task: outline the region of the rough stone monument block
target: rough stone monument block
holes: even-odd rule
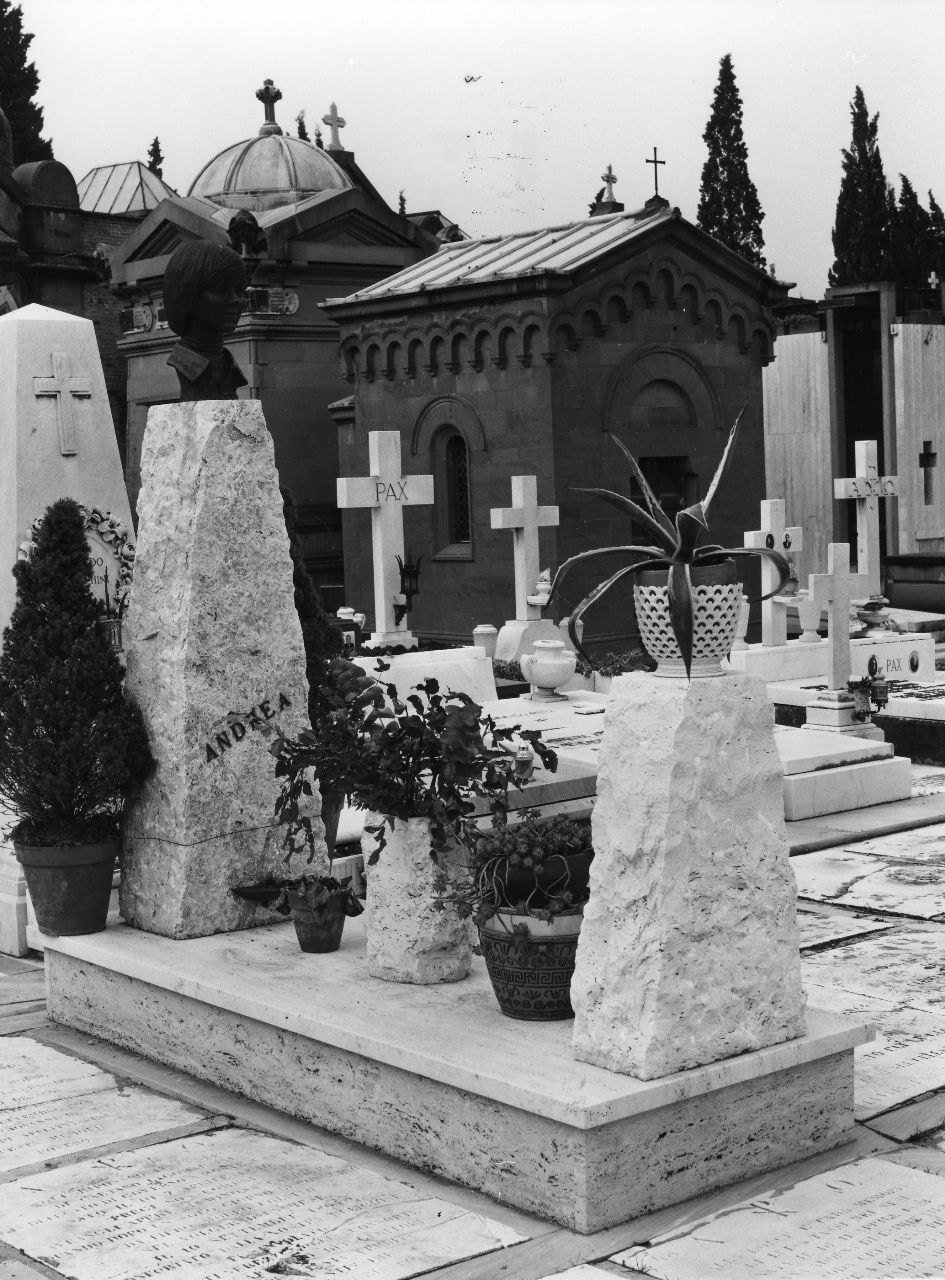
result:
[[[258,401],[202,401],[151,409],[143,447],[137,560],[125,630],[128,693],[141,705],[158,765],[144,793],[126,814],[120,912],[135,927],[174,938],[194,937],[261,924],[272,916],[232,896],[229,888],[285,872],[284,829],[275,825],[274,805],[278,789],[265,726],[279,724],[289,733],[298,732],[308,720],[303,637],[294,604],[292,568],[271,439]],[[319,863],[324,853],[323,828],[316,817]],[[291,868],[297,873],[304,860],[296,856]]]
[[[691,683],[630,674],[614,680],[606,715],[592,833],[596,853],[571,992],[575,1016],[573,1047],[577,1058],[643,1079],[652,1079],[795,1038],[805,1033],[794,881],[784,827],[781,766],[773,735],[773,714],[763,683],[741,675]]]

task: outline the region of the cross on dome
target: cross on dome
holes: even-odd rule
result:
[[[658,165],[666,165],[666,161],[657,159],[658,148],[654,146],[653,151],[653,159],[647,159],[645,163],[654,165],[654,172],[655,196],[659,198],[658,179]]]
[[[283,93],[276,87],[271,79],[266,79],[262,87],[255,94],[256,98],[263,103],[265,112],[265,120],[259,131],[260,135],[274,134],[282,135],[283,129],[275,122],[275,103],[281,100]]]
[[[618,179],[617,175],[613,172],[612,165],[608,164],[607,168],[601,176],[606,185],[605,193],[603,198],[605,202],[610,202],[614,201],[613,185]]]
[[[328,113],[322,117],[322,122],[331,129],[331,138],[327,150],[343,150],[338,129],[346,127],[346,121],[338,115],[337,103],[332,102]]]

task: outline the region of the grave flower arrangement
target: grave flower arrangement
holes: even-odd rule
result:
[[[124,696],[122,665],[99,626],[105,607],[91,594],[92,566],[82,509],[71,499],[62,499],[48,509],[37,532],[33,554],[14,565],[18,596],[0,655],[0,794],[19,817],[11,833],[42,931],[79,934],[104,928],[118,845],[118,824],[125,799],[143,783],[153,763],[141,714]]]
[[[681,510],[671,522],[629,450],[615,435],[614,441],[625,456],[642,493],[644,507],[625,495],[603,488],[587,489],[629,514],[633,523],[643,527],[654,540],[651,544],[614,546],[581,552],[565,561],[557,570],[551,589],[552,600],[575,566],[620,552],[642,558],[622,567],[591,590],[570,613],[569,634],[579,656],[587,658],[576,629],[585,612],[628,576],[636,578],[652,570],[664,574],[669,610],[669,626],[687,677],[691,677],[694,633],[694,579],[709,569],[708,580],[726,581],[731,560],[745,556],[760,556],[770,559],[778,568],[780,584],[761,599],[777,594],[790,579],[790,565],[782,553],[766,548],[724,548],[717,544],[700,545],[700,537],[709,530],[708,511],[731,459],[741,417],[741,412],[732,427],[720,461],[703,500]],[[735,581],[733,564],[728,581]]]

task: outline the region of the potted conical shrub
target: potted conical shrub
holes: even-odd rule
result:
[[[153,764],[140,712],[124,698],[121,662],[98,624],[105,607],[91,594],[92,564],[80,508],[74,500],[62,499],[46,510],[31,557],[15,564],[17,599],[0,655],[0,795],[19,816],[11,833],[41,931],[48,934],[85,934],[104,928],[119,843],[119,821],[125,797],[141,784]]]

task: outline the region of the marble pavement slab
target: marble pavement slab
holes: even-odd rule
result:
[[[945,1015],[906,1008],[874,996],[851,993],[835,986],[819,985],[809,980],[808,957],[803,957],[805,988],[810,1001],[837,1014],[871,1024],[879,1031],[876,1039],[857,1048],[855,1059],[855,1119],[866,1121],[934,1090],[945,1088]]]
[[[813,908],[799,903],[798,912],[798,926],[802,951],[811,948],[889,929],[892,925],[887,921],[846,911]]]
[[[611,1273],[606,1273],[594,1266],[587,1264],[580,1264],[561,1272],[556,1272],[548,1276],[542,1277],[541,1280],[606,1280]],[[0,1280],[4,1280],[1,1273]]]
[[[701,1224],[648,1245],[631,1248],[611,1259],[635,1272],[663,1280],[706,1280],[716,1276],[731,1280],[838,1280],[941,1275],[945,1234],[945,1180],[924,1172],[872,1157],[801,1182],[786,1191],[713,1216]]]
[[[897,1008],[910,1008],[945,1015],[945,930],[916,926],[897,930],[881,936],[864,938],[850,945],[811,954],[804,958],[805,980],[818,986],[889,1001]]]
[[[945,825],[937,824],[927,827],[902,831],[845,843],[843,847],[853,853],[868,854],[882,858],[889,862],[896,861],[945,865]]]
[[[0,1039],[0,1121],[5,1120],[5,1111],[115,1089],[114,1077],[94,1066],[25,1037]]]
[[[828,848],[794,857],[792,861],[801,898],[882,912],[888,912],[930,920],[945,915],[945,862],[910,863],[901,857],[888,860],[874,854],[861,852],[858,844],[845,848]]]
[[[0,1238],[78,1280],[144,1280],[170,1273],[178,1280],[256,1280],[267,1274],[291,1275],[309,1280],[403,1280],[461,1259],[480,1255],[524,1239],[519,1233],[501,1223],[314,1149],[254,1132],[228,1129],[77,1164],[9,1184],[0,1199]]]

